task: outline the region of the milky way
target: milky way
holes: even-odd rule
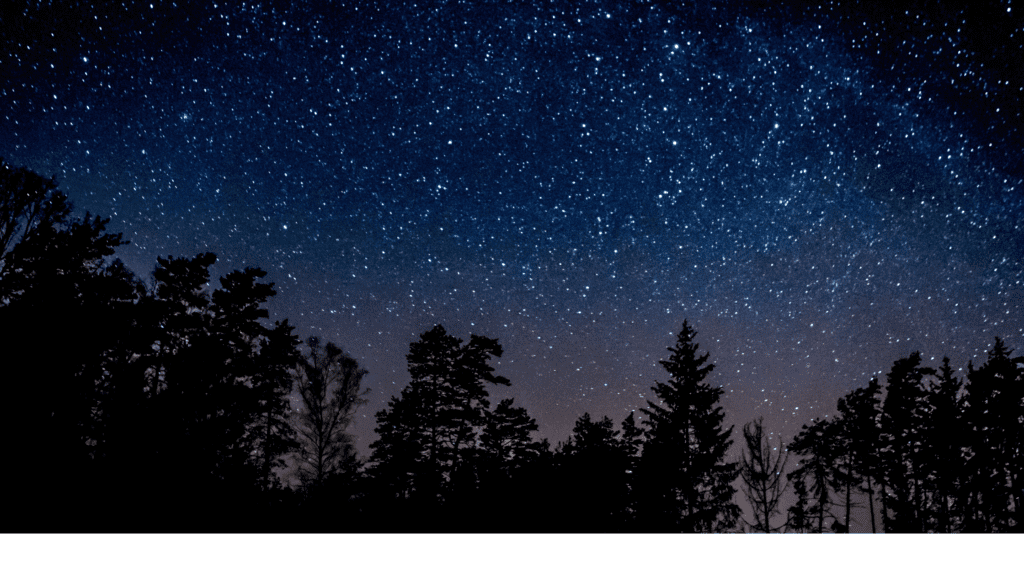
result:
[[[472,332],[498,338],[505,350],[497,369],[514,383],[495,397],[515,396],[554,443],[567,437],[575,418],[586,411],[618,420],[645,403],[674,333],[688,317],[717,367],[711,380],[724,388],[729,422],[739,424],[761,413],[771,429],[790,438],[800,424],[829,413],[838,397],[917,349],[933,367],[945,354],[960,368],[983,357],[996,335],[1024,350],[1024,165],[1021,161],[1024,37],[1012,3],[972,3],[972,11],[883,12],[854,4],[613,2],[478,2],[416,3],[229,3],[196,9],[190,3],[93,7],[34,6],[4,17],[0,51],[0,153],[10,163],[55,177],[80,211],[103,215],[132,243],[117,254],[144,278],[160,256],[218,253],[217,275],[246,266],[262,266],[278,288],[271,315],[342,345],[369,370],[370,401],[356,426],[365,456],[375,412],[408,382],[404,358],[410,342],[437,322],[464,339]]]

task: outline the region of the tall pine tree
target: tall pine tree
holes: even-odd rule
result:
[[[670,358],[659,362],[671,376],[665,383],[656,382],[653,389],[658,401],[648,401],[648,407],[641,411],[648,417],[644,422],[647,434],[638,472],[643,503],[638,503],[638,514],[645,529],[657,531],[704,532],[719,532],[734,529],[740,513],[733,499],[736,490],[732,485],[738,474],[738,464],[724,461],[731,443],[732,427],[723,429],[724,412],[719,403],[724,390],[709,385],[705,380],[715,365],[708,363],[708,354],[699,355],[695,330],[684,320],[675,345],[669,349]]]

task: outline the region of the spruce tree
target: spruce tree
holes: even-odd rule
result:
[[[644,529],[658,531],[717,532],[734,529],[739,516],[739,508],[733,501],[735,489],[732,485],[738,474],[738,464],[725,462],[726,453],[731,445],[732,427],[723,428],[724,414],[720,401],[723,390],[704,381],[715,366],[708,363],[708,354],[699,355],[695,330],[684,320],[675,345],[668,349],[671,357],[660,362],[670,375],[666,383],[656,382],[652,388],[658,401],[648,401],[648,408],[641,409],[645,415],[646,437],[639,469],[642,499],[637,509]]]
[[[930,392],[930,403],[933,409],[929,430],[929,449],[925,452],[934,498],[931,528],[940,533],[956,532],[961,524],[963,504],[961,479],[966,466],[962,445],[967,442],[967,432],[962,415],[963,408],[961,399],[962,383],[951,366],[948,357],[944,357],[938,372],[938,380]]]

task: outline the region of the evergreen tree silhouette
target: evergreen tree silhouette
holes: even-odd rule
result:
[[[963,521],[962,477],[967,467],[963,446],[970,438],[964,422],[961,394],[963,388],[961,380],[956,377],[948,357],[944,357],[938,372],[936,385],[929,391],[929,403],[932,409],[929,426],[928,446],[924,453],[926,467],[929,472],[929,483],[934,495],[934,501],[929,528],[941,533],[958,531]]]
[[[497,470],[504,475],[509,475],[524,463],[537,457],[540,451],[540,445],[532,439],[532,434],[538,430],[537,422],[530,416],[525,408],[513,406],[514,398],[501,400],[494,409],[486,414],[486,422],[480,437],[480,444],[484,452]]]
[[[747,524],[755,531],[769,533],[782,530],[783,526],[773,526],[772,518],[779,514],[779,502],[786,488],[783,476],[788,458],[788,453],[784,449],[780,438],[778,447],[773,448],[765,435],[763,427],[763,417],[744,425],[743,432],[745,448],[741,456],[740,475],[743,481],[743,491],[752,508],[754,521]]]
[[[541,499],[539,483],[533,482],[537,466],[549,450],[546,443],[534,440],[533,436],[539,427],[524,407],[514,406],[514,398],[501,400],[486,416],[486,423],[480,435],[481,456],[476,463],[479,469],[481,488],[480,504],[486,507],[490,513],[486,517],[478,519],[480,528],[492,532],[526,532],[538,530],[538,515],[550,512],[547,506],[539,506]]]
[[[209,293],[209,268],[217,258],[209,252],[192,258],[158,258],[153,289],[136,304],[138,323],[132,330],[138,342],[111,398],[110,407],[135,408],[142,417],[118,417],[120,436],[111,438],[110,455],[131,459],[131,469],[139,480],[130,497],[150,508],[149,527],[174,530],[190,527],[199,509],[209,513],[206,529],[223,530],[239,526],[254,527],[246,520],[258,511],[257,503],[267,499],[269,468],[279,465],[290,434],[281,427],[284,407],[281,395],[287,388],[281,372],[292,353],[287,350],[295,341],[262,324],[269,317],[264,305],[274,293],[272,285],[259,282],[265,272],[254,268],[233,272],[220,279],[221,288]],[[290,327],[277,326],[276,330],[290,333]]]
[[[855,484],[867,496],[872,533],[877,531],[874,507],[875,494],[877,479],[882,478],[881,461],[879,457],[880,439],[881,387],[877,378],[872,378],[867,387],[855,389],[839,399],[837,405],[839,428],[838,432],[842,438],[840,445],[843,452],[840,465],[839,483],[846,489],[846,508],[845,525],[850,526],[850,489]]]
[[[926,376],[935,374],[934,369],[921,366],[921,356],[918,351],[906,357],[895,361],[891,370],[887,375],[888,383],[881,419],[883,444],[881,452],[886,484],[892,493],[886,493],[888,515],[885,519],[885,531],[890,532],[924,532],[926,523],[924,487],[927,470],[925,453],[930,408],[927,403],[927,389]]]
[[[505,377],[495,375],[488,359],[501,356],[502,350],[496,339],[472,334],[468,343],[447,334],[443,326],[438,325],[421,335],[419,341],[411,343],[407,357],[411,381],[398,397],[391,397],[387,408],[377,413],[378,440],[372,444],[371,471],[377,485],[388,493],[387,497],[405,503],[415,530],[450,530],[455,528],[465,514],[475,512],[467,502],[479,488],[476,473],[476,459],[479,455],[478,441],[479,431],[486,423],[489,403],[485,384],[510,385]],[[448,521],[438,514],[439,509],[448,505]]]
[[[794,490],[795,502],[787,510],[787,516],[786,527],[788,531],[799,533],[806,533],[811,532],[812,528],[810,506],[806,485],[805,475],[801,469],[799,469],[787,474],[787,479],[792,483]]]
[[[807,507],[802,510],[792,511],[797,515],[805,513],[810,523],[810,530],[822,534],[826,526],[825,517],[834,519],[832,512],[833,501],[831,487],[834,483],[835,471],[835,461],[834,444],[837,428],[834,420],[824,419],[815,421],[809,426],[805,424],[788,447],[793,453],[804,457],[797,467],[789,476],[794,485],[809,491],[807,497]]]
[[[631,531],[643,529],[638,523],[637,510],[639,495],[638,474],[640,458],[644,439],[643,430],[636,422],[634,413],[632,410],[621,424],[621,438],[622,446],[626,456],[627,474],[626,479],[628,498],[625,522],[625,529]]]
[[[300,360],[298,337],[293,334],[294,328],[286,320],[277,322],[265,333],[265,341],[261,344],[259,368],[254,376],[253,389],[255,398],[254,419],[250,428],[252,453],[260,470],[261,490],[269,492],[280,491],[283,487],[276,471],[286,468],[285,456],[300,449],[296,432],[290,420],[290,410],[288,396],[293,387],[293,369]]]
[[[992,349],[988,352],[986,361],[978,370],[969,365],[964,414],[970,440],[966,469],[969,498],[964,530],[970,532],[1018,532],[1022,530],[1021,495],[1021,472],[1024,461],[1022,434],[1024,415],[1024,381],[1023,358],[1011,358],[1012,351],[997,337]]]
[[[9,527],[24,530],[50,530],[86,526],[94,514],[98,447],[104,433],[98,418],[105,377],[102,359],[118,344],[119,332],[132,317],[127,310],[139,285],[119,261],[108,261],[117,246],[124,244],[120,235],[105,232],[108,221],[97,217],[71,218],[71,205],[52,179],[45,179],[24,168],[14,169],[0,159],[0,322],[9,336],[0,352],[0,360],[9,368],[4,397],[14,409],[3,420],[0,430],[11,442],[5,453],[12,470],[2,482],[8,494],[19,494],[4,513]]]
[[[628,498],[629,494],[626,473],[629,467],[629,453],[611,419],[606,416],[594,421],[588,413],[584,413],[575,423],[572,434],[568,440],[560,445],[555,455],[558,460],[558,479],[555,483],[561,493],[562,508],[560,514],[564,521],[559,529],[574,532],[618,532],[625,527],[628,516]]]
[[[241,271],[232,271],[220,279],[221,288],[214,290],[211,299],[211,327],[225,374],[216,385],[219,392],[223,392],[222,406],[232,406],[232,417],[223,424],[229,429],[225,441],[231,443],[233,455],[228,459],[221,457],[218,465],[224,470],[223,477],[232,479],[237,491],[245,490],[245,497],[252,499],[274,486],[273,469],[283,466],[282,456],[294,443],[284,421],[287,409],[286,396],[291,389],[285,372],[296,356],[295,340],[286,324],[278,324],[276,333],[260,322],[269,318],[269,311],[263,306],[276,292],[271,283],[259,282],[267,274],[259,268],[247,268]],[[280,340],[271,341],[271,335]]]
[[[732,501],[736,489],[731,485],[738,475],[737,464],[725,462],[725,455],[731,443],[732,426],[723,430],[724,411],[719,404],[723,389],[712,387],[704,381],[715,365],[707,363],[709,354],[699,355],[694,330],[684,321],[668,360],[659,361],[671,376],[666,383],[656,382],[653,388],[658,402],[648,401],[648,407],[641,411],[648,417],[644,422],[647,432],[639,469],[642,503],[638,505],[638,514],[647,529],[656,531],[717,532],[733,529],[739,517],[739,507]]]

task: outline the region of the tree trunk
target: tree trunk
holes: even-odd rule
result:
[[[269,489],[271,484],[270,480],[271,466],[271,457],[269,447],[271,432],[271,419],[270,410],[268,409],[266,413],[266,426],[263,450],[264,452],[264,488]]]
[[[849,533],[850,520],[851,504],[851,494],[852,486],[851,475],[847,475],[846,489],[845,514],[845,520],[846,532]]]
[[[886,498],[887,494],[887,489],[884,483],[881,486],[881,490],[882,498],[881,496],[882,510],[883,532],[886,532],[888,529],[888,511]]]
[[[874,508],[874,493],[872,485],[871,477],[869,475],[867,478],[868,486],[869,506],[872,534],[876,533],[876,526]]]

